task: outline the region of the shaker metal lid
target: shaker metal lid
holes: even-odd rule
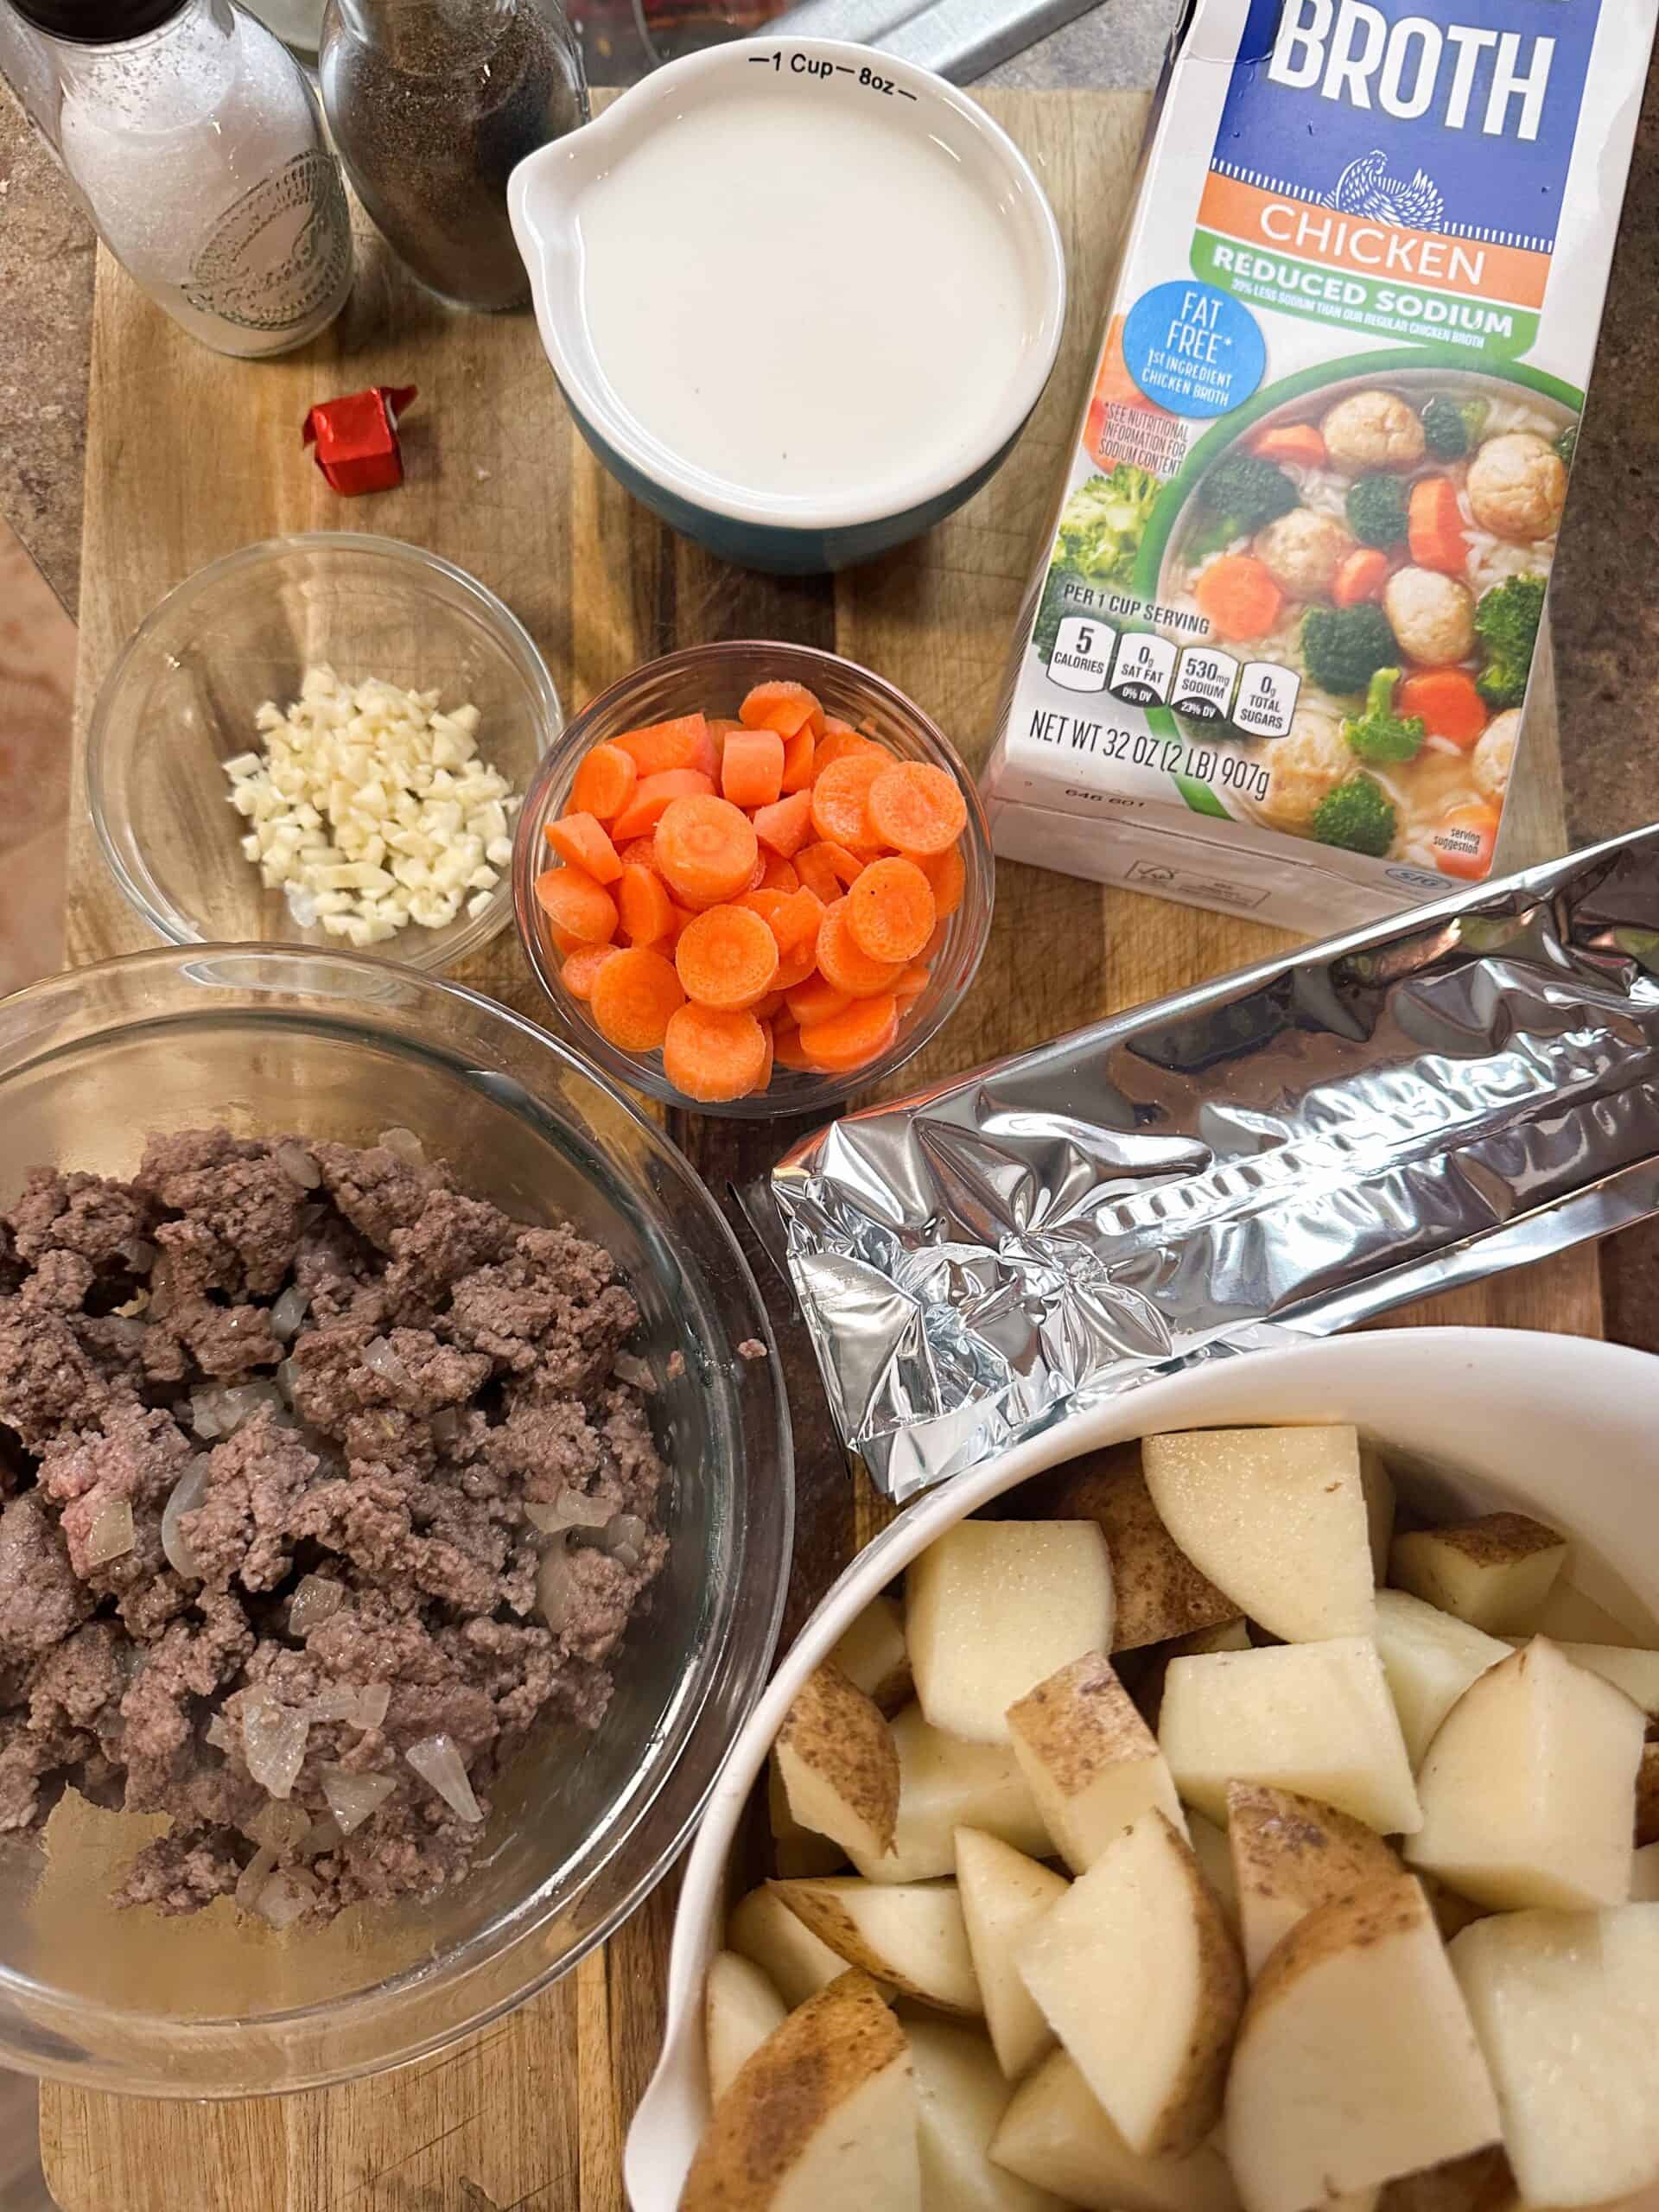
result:
[[[181,12],[188,0],[9,0],[18,14],[35,27],[61,39],[92,45],[125,43],[146,34]]]

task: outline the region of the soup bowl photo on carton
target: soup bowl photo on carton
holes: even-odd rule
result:
[[[1659,1497],[1651,1484],[1652,1439],[1659,1359],[1595,1340],[1498,1330],[1392,1331],[1224,1362],[1135,1389],[1101,1409],[1067,1421],[920,1498],[847,1569],[804,1627],[734,1743],[688,1860],[672,1945],[664,2053],[629,2132],[625,2174],[633,2212],[673,2212],[710,2110],[702,2032],[702,1986],[734,1894],[733,1843],[774,1738],[798,1689],[863,1608],[939,1535],[1031,1478],[1080,1454],[1146,1434],[1192,1427],[1352,1423],[1383,1449],[1402,1502],[1432,1518],[1513,1508],[1544,1520],[1573,1540],[1570,1571],[1575,1589],[1637,1630],[1659,1618]]]
[[[967,95],[929,72],[843,41],[745,40],[690,54],[654,73],[588,125],[535,151],[514,169],[507,192],[513,232],[529,271],[540,338],[579,430],[594,454],[627,490],[674,528],[738,565],[779,573],[816,574],[866,561],[925,532],[983,486],[1011,451],[1046,385],[1060,344],[1066,296],[1065,253],[1055,218],[1034,171],[1009,137]],[[870,468],[851,410],[844,411],[848,447],[834,486],[796,492],[746,486],[661,436],[620,398],[596,348],[590,291],[595,254],[584,227],[583,199],[641,149],[733,99],[753,99],[762,86],[810,130],[827,102],[851,107],[858,124],[937,156],[941,189],[990,212],[1024,288],[1022,324],[1007,374],[960,409],[960,436],[886,469]],[[817,351],[844,357],[887,317],[913,317],[917,304],[861,291],[837,194],[813,203],[796,200],[787,221],[798,226],[798,266],[845,277],[861,327],[840,326],[823,307],[799,332],[797,361]],[[664,328],[664,359],[687,378],[756,374],[742,317],[779,313],[777,301],[748,300],[730,327]],[[959,381],[977,373],[972,359],[941,362],[939,376]],[[701,275],[705,241],[688,243]],[[717,315],[715,280],[709,276],[709,315]],[[766,194],[766,176],[753,176],[753,195]]]

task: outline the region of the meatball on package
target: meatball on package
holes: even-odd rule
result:
[[[1116,276],[1105,340],[1053,531],[1026,612],[985,787],[997,851],[1019,860],[1315,931],[1376,918],[1491,872],[1513,766],[1656,22],[1652,0],[1195,0],[1176,47]]]

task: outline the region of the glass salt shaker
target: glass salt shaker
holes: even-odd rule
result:
[[[34,48],[56,79],[50,98],[37,93],[29,105],[108,248],[148,294],[194,338],[219,352],[247,359],[280,354],[308,342],[334,321],[352,289],[353,251],[348,207],[338,162],[326,143],[315,97],[296,60],[264,25],[224,0],[9,0],[35,35]]]
[[[318,65],[324,105],[335,144],[359,198],[393,250],[423,283],[453,304],[492,311],[519,305],[530,296],[527,274],[512,238],[505,203],[506,181],[518,160],[588,119],[588,99],[579,45],[557,0],[328,0]]]

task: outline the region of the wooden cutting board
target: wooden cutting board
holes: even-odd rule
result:
[[[355,296],[336,329],[296,359],[255,366],[226,361],[191,344],[100,256],[93,335],[79,679],[81,716],[121,644],[163,592],[207,561],[271,533],[335,527],[382,531],[433,547],[497,588],[536,635],[570,711],[638,662],[674,646],[723,637],[779,636],[841,651],[882,671],[933,714],[976,766],[982,757],[1013,624],[1090,373],[1116,234],[1129,190],[1147,103],[1139,94],[1002,93],[986,99],[1043,174],[1067,240],[1073,301],[1066,346],[1047,397],[1016,454],[985,493],[925,542],[831,583],[749,577],[668,535],[598,468],[571,428],[529,318],[457,316],[418,291],[366,232]],[[48,2084],[41,2094],[42,2150],[49,2182],[67,2212],[620,2212],[620,2142],[657,2054],[674,1884],[667,1881],[609,1946],[548,1993],[469,2043],[415,2069],[334,2090],[219,2106],[127,2101]],[[907,1090],[1272,953],[1291,940],[1264,927],[1001,863],[993,943],[969,1003],[894,1086]],[[785,1350],[796,1426],[801,1517],[786,1637],[887,1510],[849,1480],[788,1294],[760,1263]],[[408,480],[397,493],[345,503],[329,493],[298,441],[312,403],[374,382],[412,382],[421,394],[404,426]],[[1470,1291],[1411,1316],[1600,1332],[1594,1255],[1584,1251]],[[88,962],[150,943],[108,880],[81,807],[73,825],[67,937],[73,962]],[[674,1129],[717,1192],[772,1164],[791,1132],[678,1118]],[[1553,713],[1535,727],[1527,801],[1529,859],[1563,849]],[[462,976],[538,1020],[549,1013],[510,933],[471,962]]]

